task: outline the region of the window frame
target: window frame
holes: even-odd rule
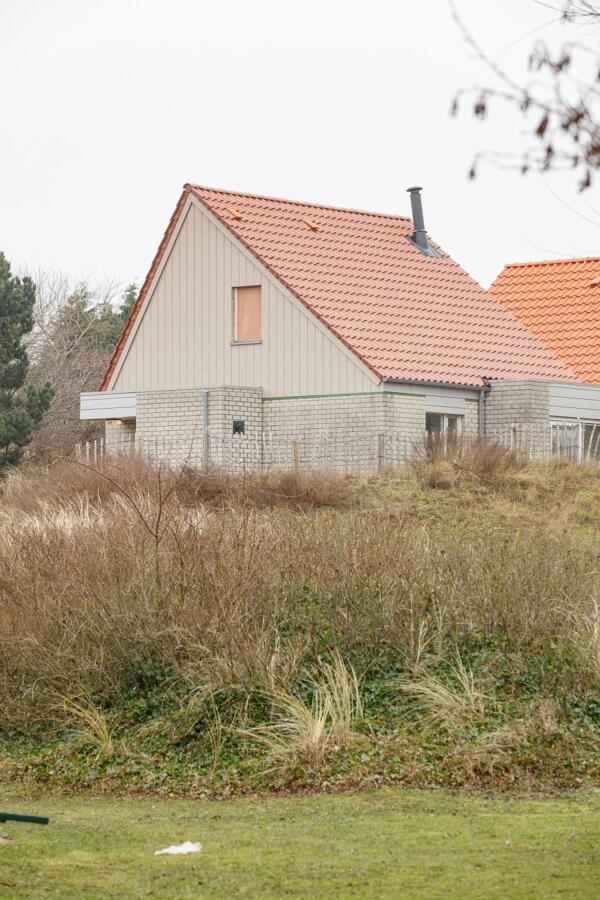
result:
[[[232,287],[232,330],[230,342],[231,346],[247,346],[258,345],[262,343],[263,326],[262,305],[262,284],[251,284],[249,285],[239,285]],[[260,338],[249,340],[241,340],[237,338],[238,291],[248,288],[259,289],[260,307]]]
[[[464,422],[464,415],[453,413],[430,412],[425,413],[425,432],[427,436],[432,436],[439,435],[445,444],[449,435],[454,439],[458,440],[462,437]],[[431,416],[439,417],[441,426],[439,431],[431,430],[427,428],[427,418]],[[448,427],[449,420],[456,420],[457,426],[455,435],[450,433]]]

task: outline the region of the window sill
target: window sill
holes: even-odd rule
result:
[[[252,341],[235,341],[230,341],[230,346],[254,346],[262,344],[262,340]]]

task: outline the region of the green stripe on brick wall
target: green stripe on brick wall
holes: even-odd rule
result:
[[[263,401],[295,400],[316,399],[326,399],[343,397],[366,396],[371,396],[376,397],[384,395],[393,396],[417,397],[425,398],[426,394],[409,393],[393,391],[372,391],[368,392],[344,393],[329,394],[284,396],[263,397]]]

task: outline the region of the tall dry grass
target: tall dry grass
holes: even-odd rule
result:
[[[484,437],[463,439],[459,437],[446,439],[441,436],[427,435],[420,444],[414,446],[410,465],[428,487],[449,489],[455,487],[464,480],[473,479],[488,483],[494,483],[522,472],[526,465],[524,456],[492,439]]]
[[[361,504],[352,481],[330,475],[244,479],[184,472],[153,472],[135,460],[105,472],[67,466],[15,476],[8,482],[0,511],[0,703],[5,724],[17,727],[53,721],[57,696],[86,695],[97,708],[181,682],[213,691],[232,687],[297,696],[293,687],[320,658],[336,653],[359,672],[389,665],[420,679],[437,660],[455,660],[455,647],[491,641],[519,658],[557,646],[566,658],[561,679],[597,679],[597,622],[594,601],[600,587],[597,543],[567,527],[560,516],[533,515],[525,502],[519,515],[503,495],[479,499],[467,493],[445,508],[409,483],[395,482],[395,501],[375,509]]]
[[[335,650],[331,663],[321,662],[316,675],[310,680],[311,700],[306,701],[282,688],[274,688],[265,693],[275,721],[248,729],[240,729],[240,733],[260,744],[266,752],[267,758],[276,765],[284,766],[296,760],[318,762],[334,747],[345,747],[351,742],[355,734],[355,725],[363,710],[359,681],[354,669],[346,664],[339,653]]]
[[[416,702],[419,724],[427,730],[442,728],[452,730],[460,727],[475,720],[483,720],[490,700],[470,669],[458,655],[456,662],[450,669],[450,678],[444,681],[439,677],[429,674],[423,674],[420,678],[404,680],[400,685],[402,691]]]

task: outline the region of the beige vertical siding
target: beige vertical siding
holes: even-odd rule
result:
[[[568,382],[551,383],[549,387],[549,409],[551,417],[579,419],[600,420],[600,385],[588,384],[581,384]]]
[[[111,381],[109,390],[134,391],[221,385],[261,386],[266,396],[282,396],[361,392],[376,389],[377,379],[294,298],[276,282],[226,230],[195,201],[190,201],[157,277]],[[232,288],[251,285],[262,285],[263,340],[259,345],[232,346]]]

